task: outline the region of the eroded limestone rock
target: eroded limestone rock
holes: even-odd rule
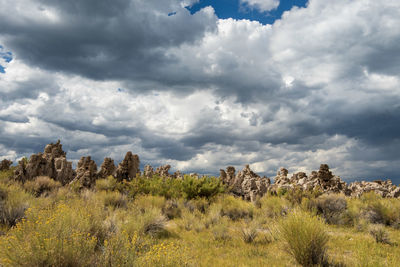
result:
[[[76,176],[73,182],[80,182],[80,184],[84,187],[90,188],[90,187],[94,186],[95,182],[98,177],[97,172],[97,167],[96,163],[92,160],[90,156],[86,156],[88,157],[83,157],[79,160],[76,171]]]
[[[114,165],[114,160],[110,158],[104,158],[104,160],[102,164],[101,165],[100,170],[98,174],[99,178],[105,178],[111,175],[113,176],[115,174],[116,168],[115,163]]]
[[[163,165],[158,167],[155,172],[155,174],[156,174],[161,177],[170,177],[169,171],[171,167],[171,166],[167,164],[168,165]]]
[[[129,181],[135,178],[140,171],[139,167],[140,163],[139,156],[135,154],[135,155],[130,151],[126,153],[125,157],[122,162],[118,165],[116,172],[116,179],[119,181],[125,180]]]
[[[74,172],[72,168],[72,163],[66,160],[66,152],[62,151],[62,146],[59,139],[56,144],[51,143],[46,146],[43,153],[40,153],[31,155],[28,161],[23,160],[19,161],[19,163],[14,172],[14,179],[23,182],[27,180],[32,180],[38,176],[47,176],[57,181],[58,181],[64,185],[70,182],[74,177]]]
[[[154,170],[152,166],[150,165],[146,165],[144,168],[144,176],[147,178],[152,178],[154,174]]]
[[[0,163],[0,171],[2,171],[9,170],[11,165],[12,165],[13,162],[9,160],[5,159],[3,159]]]

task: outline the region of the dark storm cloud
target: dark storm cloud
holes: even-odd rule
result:
[[[73,73],[95,79],[157,80],[157,70],[164,68],[174,59],[164,54],[166,48],[200,40],[206,31],[214,30],[216,18],[212,15],[202,11],[191,16],[189,11],[180,6],[180,2],[175,0],[162,1],[110,0],[93,1],[89,0],[55,1],[44,1],[19,1],[23,3],[28,3],[35,12],[27,18],[22,14],[15,14],[20,20],[13,20],[3,15],[0,19],[0,34],[4,34],[6,46],[12,48],[14,53],[27,62],[45,69]],[[56,22],[46,21],[46,11],[55,13],[57,17]],[[173,16],[167,16],[172,11],[178,12]]]

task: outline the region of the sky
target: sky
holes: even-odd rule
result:
[[[186,173],[218,174],[220,169],[231,165],[241,170],[246,163],[260,175],[274,176],[280,167],[287,167],[290,173],[317,170],[321,163],[327,163],[336,174],[346,181],[381,179],[391,179],[397,185],[400,180],[400,0],[335,0],[286,1],[272,0],[145,0],[0,0],[0,160],[6,158],[15,162],[22,157],[42,151],[46,144],[61,139],[67,158],[76,164],[80,157],[91,155],[100,166],[104,157],[113,157],[119,163],[128,150],[140,156],[142,166],[167,164]]]

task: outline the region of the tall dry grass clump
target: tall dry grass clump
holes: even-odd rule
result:
[[[24,187],[27,191],[31,193],[37,197],[44,195],[46,196],[47,195],[51,192],[60,188],[61,187],[61,183],[50,178],[51,177],[43,176],[39,176],[34,179],[35,180],[25,182]]]
[[[306,212],[298,210],[295,210],[286,217],[287,218],[282,219],[278,228],[278,235],[286,244],[287,251],[295,258],[297,262],[303,266],[322,265],[327,259],[327,247],[328,237],[324,223],[321,219]]]

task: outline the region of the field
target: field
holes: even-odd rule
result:
[[[112,177],[97,181],[94,188],[86,189],[76,185],[62,186],[47,177],[39,177],[22,185],[9,179],[12,171],[0,172],[0,266],[315,266],[400,266],[400,199],[383,199],[372,193],[364,194],[360,199],[353,199],[338,195],[322,195],[318,192],[280,192],[276,195],[267,195],[251,203],[231,196],[217,178],[210,177],[198,179],[186,176],[183,180],[158,177],[149,178],[139,177],[129,182],[119,183]]]

